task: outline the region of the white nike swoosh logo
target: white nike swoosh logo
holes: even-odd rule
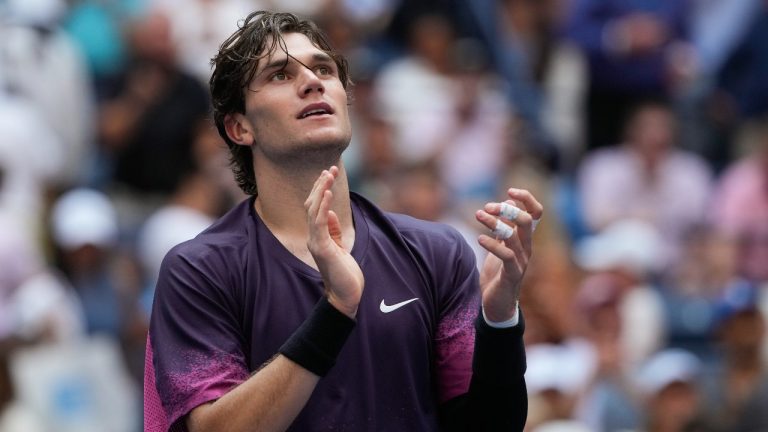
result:
[[[382,300],[380,304],[380,308],[381,312],[385,313],[389,313],[394,311],[408,304],[417,300],[419,299],[417,298],[413,298],[408,300],[391,305],[386,305],[384,300]]]

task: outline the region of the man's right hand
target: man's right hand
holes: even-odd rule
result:
[[[337,214],[332,210],[333,194],[331,190],[339,170],[335,165],[328,170],[324,170],[316,181],[311,192],[304,205],[307,212],[309,232],[308,248],[321,274],[329,302],[337,309],[351,318],[355,318],[364,287],[364,277],[358,264],[348,251],[343,247],[342,236],[342,228]]]

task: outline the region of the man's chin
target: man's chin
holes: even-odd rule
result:
[[[337,162],[349,144],[349,139],[337,138],[331,139],[312,139],[291,147],[282,151],[275,152],[272,156],[275,161],[282,165],[306,168],[318,166],[321,167],[326,167]]]

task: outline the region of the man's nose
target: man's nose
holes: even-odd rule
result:
[[[320,93],[324,93],[324,86],[322,80],[311,70],[307,68],[303,68],[301,75],[302,80],[301,83],[301,87],[300,91],[303,95],[307,95],[315,91]]]

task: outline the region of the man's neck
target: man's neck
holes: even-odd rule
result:
[[[309,230],[306,211],[304,204],[322,170],[330,167],[317,167],[313,169],[281,169],[270,164],[256,166],[256,179],[258,187],[258,196],[255,202],[255,209],[264,223],[277,238],[293,253],[305,261],[306,243],[309,236]],[[354,243],[354,230],[347,177],[342,163],[338,160],[339,173],[331,190],[333,194],[333,202],[332,209],[337,215],[341,224],[344,248],[350,251]]]

